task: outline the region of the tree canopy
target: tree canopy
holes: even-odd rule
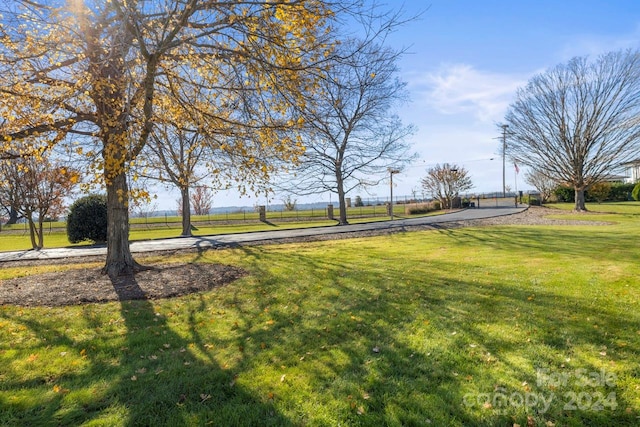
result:
[[[474,187],[468,172],[465,168],[457,165],[451,165],[446,163],[442,165],[439,164],[427,170],[427,174],[421,181],[423,187],[427,193],[440,201],[443,209],[449,209],[453,208],[453,200],[459,196],[460,192],[469,190]]]
[[[585,210],[584,191],[591,185],[602,181],[622,162],[636,158],[640,152],[640,52],[628,50],[608,53],[592,60],[586,57],[574,58],[532,78],[526,86],[518,90],[515,102],[510,106],[506,116],[508,127],[507,154],[521,164],[529,166],[553,181],[569,185],[575,190],[575,209],[579,211]]]
[[[88,157],[98,180],[106,186],[108,213],[108,253],[104,271],[112,276],[134,273],[139,267],[131,255],[128,244],[128,200],[130,195],[128,171],[146,145],[157,121],[168,115],[190,124],[202,135],[221,136],[219,149],[228,152],[247,172],[247,177],[262,178],[272,171],[272,161],[293,161],[302,153],[302,142],[288,131],[300,123],[293,112],[316,87],[316,73],[308,72],[327,58],[332,50],[331,23],[335,16],[331,3],[317,0],[291,0],[218,2],[197,0],[104,0],[18,0],[0,5],[0,113],[0,157],[7,159],[41,155],[57,145],[64,145],[71,154]]]

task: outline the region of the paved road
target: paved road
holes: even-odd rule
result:
[[[132,242],[130,246],[132,252],[136,253],[156,251],[223,246],[251,242],[283,239],[360,231],[390,229],[416,225],[427,225],[508,215],[521,212],[526,209],[526,204],[519,207],[501,207],[489,206],[478,209],[468,209],[442,215],[386,221],[340,226],[316,227],[312,228],[281,230],[191,237],[187,238],[182,237]],[[0,253],[0,262],[21,260],[54,259],[83,256],[106,255],[106,247],[102,246],[78,247],[43,249],[39,251],[30,250],[26,251],[4,252]]]

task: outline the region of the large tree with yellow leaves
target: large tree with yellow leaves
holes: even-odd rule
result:
[[[140,267],[131,256],[128,240],[129,169],[145,146],[157,120],[167,116],[183,118],[204,135],[219,136],[210,140],[221,141],[219,149],[233,153],[239,164],[254,172],[247,175],[262,177],[270,172],[271,160],[292,161],[302,152],[302,144],[287,131],[299,122],[292,113],[303,98],[301,94],[315,90],[311,69],[330,53],[330,21],[335,17],[328,2],[316,0],[287,0],[222,2],[210,0],[39,0],[15,0],[0,7],[0,114],[0,152],[4,159],[42,155],[56,145],[64,146],[76,155],[89,157],[94,170],[106,187],[108,203],[108,252],[104,272],[112,276],[135,273]]]

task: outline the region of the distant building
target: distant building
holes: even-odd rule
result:
[[[625,170],[625,182],[630,183],[635,183],[640,181],[640,158],[632,161],[623,163],[621,165]]]

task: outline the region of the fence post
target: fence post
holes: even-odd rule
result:
[[[331,204],[327,205],[327,216],[329,220],[334,220],[334,215],[333,206],[334,205]]]

